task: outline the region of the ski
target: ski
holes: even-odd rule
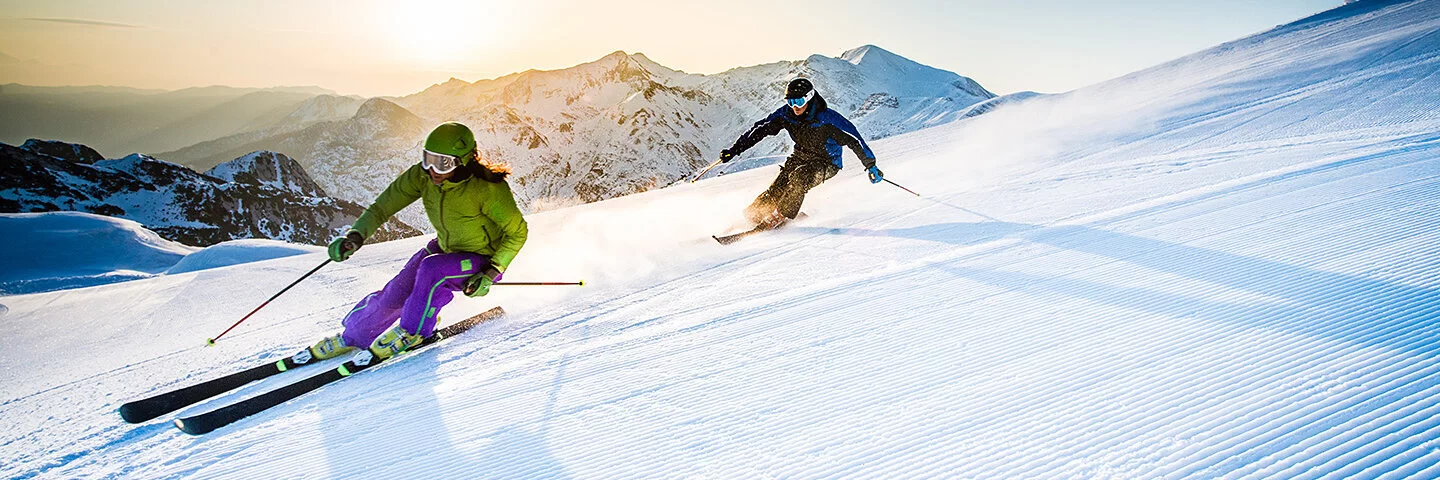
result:
[[[735,243],[749,236],[766,231],[781,228],[793,221],[805,218],[807,215],[803,212],[797,215],[795,219],[791,219],[774,226],[768,226],[760,225],[749,230],[727,235],[712,235],[713,238],[722,245],[727,245]]]
[[[351,359],[337,368],[325,371],[269,392],[228,405],[219,409],[189,417],[175,419],[174,423],[183,432],[194,435],[204,434],[318,389],[323,386],[382,363],[383,359],[374,357],[368,350],[361,349]],[[411,350],[393,358],[398,358],[449,337],[457,335],[483,322],[504,315],[503,309],[496,307],[436,331]]]
[[[119,408],[119,414],[128,423],[141,423],[235,389],[254,381],[262,379],[297,368],[317,363],[307,347],[294,355],[274,362],[269,362],[238,372],[176,390],[163,393],[147,398],[126,403]]]

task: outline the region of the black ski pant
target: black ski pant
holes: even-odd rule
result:
[[[747,219],[757,224],[776,210],[787,218],[793,219],[798,215],[805,196],[808,191],[836,175],[841,170],[829,161],[800,160],[790,157],[782,166],[779,174],[766,191],[760,194],[744,212]]]

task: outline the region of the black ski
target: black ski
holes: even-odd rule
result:
[[[209,412],[189,417],[176,419],[174,423],[180,430],[193,435],[204,434],[308,393],[328,384],[382,363],[382,359],[374,357],[368,350],[360,349],[351,360],[334,369],[328,370],[277,389]],[[492,309],[436,331],[411,350],[412,352],[444,339],[461,333],[487,320],[501,316],[505,313],[499,306]]]
[[[777,229],[783,227],[792,221],[805,218],[806,214],[802,212],[796,216],[796,218],[785,221],[773,226],[760,225],[746,231],[728,235],[712,235],[713,238],[722,245],[727,245],[732,244],[752,235],[766,231]]]
[[[294,355],[275,362],[263,364],[252,368],[172,391],[124,404],[120,407],[119,412],[122,418],[128,423],[141,423],[235,389],[251,382],[293,369],[317,363],[307,348]]]

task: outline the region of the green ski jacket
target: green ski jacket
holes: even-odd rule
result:
[[[503,273],[527,240],[528,226],[517,206],[507,182],[494,183],[474,177],[458,182],[444,182],[440,185],[435,185],[420,165],[416,164],[405,171],[365,210],[351,228],[367,238],[374,234],[386,220],[417,199],[422,199],[428,219],[436,229],[440,248],[446,252],[468,252],[488,256],[496,269]]]

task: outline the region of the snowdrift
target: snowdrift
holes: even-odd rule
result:
[[[7,239],[5,248],[0,249],[0,282],[0,293],[9,294],[37,292],[104,284],[152,276],[160,273],[197,249],[166,240],[134,221],[78,212],[54,212],[48,213],[0,214],[0,235]]]
[[[0,236],[7,238],[6,247],[0,250],[0,294],[9,295],[44,292],[100,285],[153,277],[157,275],[182,273],[322,251],[319,247],[293,244],[271,240],[235,240],[203,248],[192,247],[167,240],[134,221],[79,212],[50,212],[46,213],[0,214]]]

